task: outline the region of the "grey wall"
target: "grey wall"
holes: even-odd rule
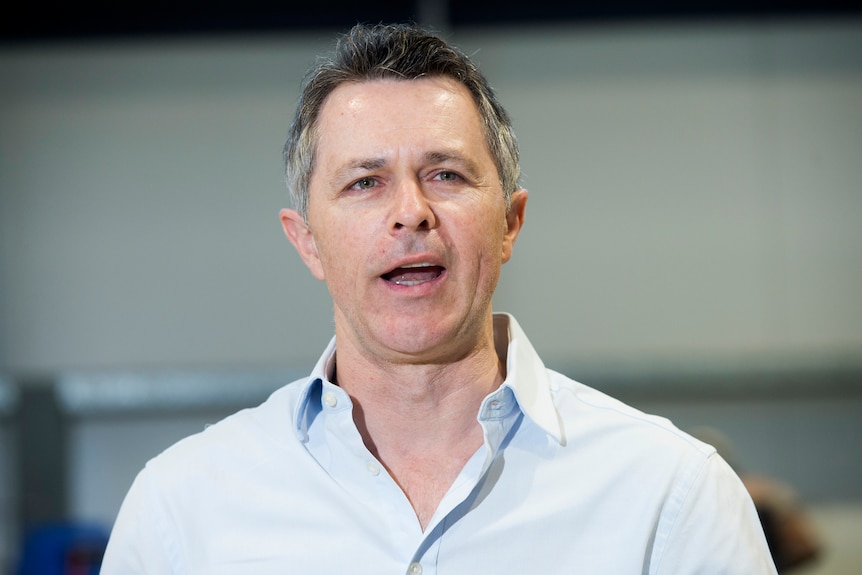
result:
[[[276,211],[285,204],[279,155],[299,77],[325,44],[299,40],[275,42],[87,46],[2,53],[0,65],[4,79],[0,112],[3,129],[0,138],[0,220],[2,259],[0,363],[13,372],[51,372],[72,368],[95,368],[283,363],[307,360],[311,350],[328,337],[326,294],[304,272],[282,239]]]
[[[533,192],[519,256],[511,265],[498,301],[519,313],[537,345],[553,363],[568,366],[580,362],[717,362],[810,360],[835,354],[858,357],[862,346],[862,166],[862,27],[797,27],[789,26],[622,30],[612,34],[537,33],[514,43],[502,38],[471,40],[512,110],[524,152],[525,184]],[[551,66],[540,64],[550,55]]]

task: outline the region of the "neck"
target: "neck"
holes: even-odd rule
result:
[[[336,374],[337,383],[350,395],[354,405],[354,419],[367,447],[388,470],[410,500],[424,529],[440,501],[466,462],[483,444],[483,431],[476,418],[481,403],[486,396],[499,387],[505,377],[505,359],[499,358],[495,346],[493,325],[490,321],[486,335],[456,361],[432,364],[373,361],[347,338],[338,339]]]
[[[351,343],[350,338],[338,338],[336,382],[351,396],[355,406],[354,417],[366,443],[373,451],[380,449],[391,440],[400,449],[428,449],[449,443],[456,444],[463,441],[465,431],[477,425],[476,415],[483,399],[500,385],[505,377],[504,362],[498,357],[494,342],[494,331],[491,326],[477,344],[466,351],[454,361],[442,363],[424,363],[376,361]]]

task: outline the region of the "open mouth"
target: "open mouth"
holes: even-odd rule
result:
[[[413,286],[428,282],[440,277],[445,270],[443,267],[427,263],[420,263],[398,267],[380,277],[387,281],[402,286]]]

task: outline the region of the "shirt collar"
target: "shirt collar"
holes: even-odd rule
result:
[[[322,409],[321,400],[324,383],[336,387],[328,380],[334,366],[336,344],[334,336],[332,338],[317,362],[305,384],[305,388],[301,392],[294,416],[296,431],[301,441],[306,442],[308,438],[308,430],[312,422]]]
[[[508,342],[506,362],[507,375],[502,386],[512,390],[523,413],[559,443],[563,443],[562,425],[551,394],[551,385],[548,373],[538,354],[513,316],[505,313],[495,314],[495,325],[508,330]]]
[[[508,395],[510,389],[522,412],[531,420],[559,443],[563,443],[563,437],[561,423],[551,395],[550,380],[546,368],[524,332],[511,314],[497,312],[494,316],[495,333],[499,330],[508,338],[506,362],[507,375],[500,389],[496,391],[483,402],[483,411],[487,406],[492,396]],[[312,421],[321,410],[320,398],[324,387],[330,387],[342,391],[330,381],[336,347],[334,336],[320,357],[309,377],[302,392],[294,418],[297,432],[303,441],[307,439],[307,431]]]

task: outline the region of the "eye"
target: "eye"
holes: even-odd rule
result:
[[[373,178],[369,177],[363,177],[355,182],[351,187],[360,190],[368,190],[373,188],[377,185],[377,181]]]
[[[435,179],[439,179],[440,181],[449,182],[454,182],[460,180],[460,175],[454,172],[450,171],[440,171],[435,177]]]

